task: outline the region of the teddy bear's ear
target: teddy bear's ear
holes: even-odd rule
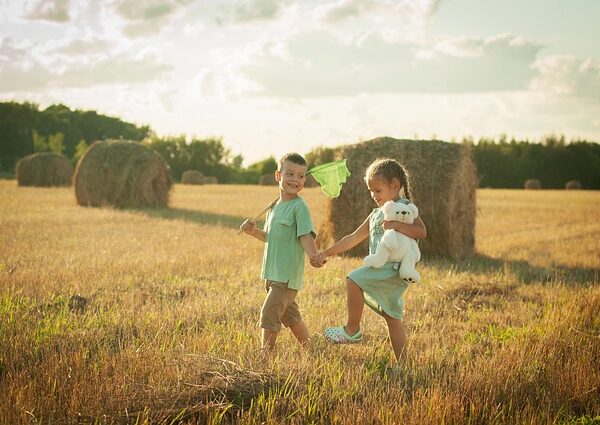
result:
[[[410,205],[409,203],[409,207],[413,210],[415,220],[417,218],[419,213],[418,214],[418,209],[416,205],[411,203]]]

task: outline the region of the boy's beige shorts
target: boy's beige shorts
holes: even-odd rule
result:
[[[265,286],[267,291],[267,295],[261,309],[260,320],[260,327],[271,331],[278,332],[281,328],[282,324],[287,327],[300,320],[301,317],[298,306],[295,300],[298,290],[293,290],[288,288],[286,283],[270,281],[268,279]]]

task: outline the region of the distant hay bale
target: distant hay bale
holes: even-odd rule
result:
[[[205,176],[204,179],[204,184],[218,184],[218,178],[215,176]]]
[[[204,183],[204,176],[202,172],[195,170],[188,170],[183,172],[181,182],[182,184],[197,185],[203,185]]]
[[[457,259],[471,256],[474,252],[475,240],[476,190],[478,183],[478,176],[469,145],[432,141],[397,140],[390,138],[379,138],[354,145],[341,146],[336,152],[336,159],[346,159],[351,175],[343,186],[339,197],[328,200],[326,211],[326,221],[319,231],[318,244],[323,247],[355,230],[376,206],[370,195],[364,180],[366,168],[376,158],[390,157],[399,161],[406,169],[410,177],[411,195],[427,228],[428,234],[426,239],[420,241],[420,248],[423,253],[445,256]],[[363,256],[368,253],[368,244],[366,241],[349,252],[350,255]]]
[[[533,190],[541,189],[542,187],[541,183],[539,179],[527,179],[524,184],[524,189]]]
[[[278,184],[275,178],[274,174],[266,174],[268,175],[264,175],[260,176],[259,181],[259,185],[270,185],[268,186],[276,185]]]
[[[582,189],[582,185],[580,181],[578,180],[570,180],[566,182],[565,187],[566,190],[578,190]]]
[[[60,154],[49,152],[41,152],[26,156],[20,159],[16,166],[16,175],[18,186],[37,186],[42,187],[65,186],[70,186],[72,182],[73,171],[73,167],[67,158]]]
[[[77,165],[74,178],[76,199],[79,205],[86,206],[114,206],[119,208],[168,206],[169,194],[172,184],[169,167],[160,155],[140,143],[120,140],[95,141],[83,155]]]

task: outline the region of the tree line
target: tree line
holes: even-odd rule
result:
[[[539,179],[543,188],[554,189],[563,189],[569,180],[578,180],[584,189],[600,189],[600,144],[581,140],[575,140],[568,143],[563,136],[555,136],[551,135],[544,138],[538,144],[527,141],[508,140],[504,135],[497,140],[481,138],[475,144],[472,139],[464,139],[463,143],[471,144],[474,158],[480,177],[479,187],[502,188],[523,188],[526,179]]]
[[[6,102],[0,104],[0,172],[7,173],[13,173],[17,160],[33,152],[51,151],[62,154],[76,162],[78,158],[92,141],[108,138],[121,138],[135,140],[142,140],[150,130],[148,126],[137,126],[119,119],[99,114],[94,111],[72,111],[67,106],[59,104],[50,106],[44,110],[40,110],[38,105],[33,103],[24,103]]]
[[[12,176],[18,159],[35,152],[50,151],[63,154],[75,164],[94,140],[121,139],[139,141],[160,154],[169,165],[174,179],[178,182],[185,170],[198,170],[207,176],[215,176],[222,183],[256,184],[261,175],[273,173],[277,167],[277,159],[270,157],[244,167],[242,155],[235,155],[225,147],[221,138],[189,139],[184,136],[158,137],[147,124],[140,126],[88,110],[72,110],[64,105],[54,105],[42,110],[35,103],[0,102],[0,175]],[[548,136],[537,142],[509,140],[504,135],[498,139],[478,139],[465,138],[461,142],[471,146],[480,177],[480,187],[501,188],[522,188],[525,180],[532,178],[539,179],[543,188],[563,188],[568,180],[579,180],[586,189],[600,189],[600,144],[577,139],[568,143],[563,136]],[[305,154],[309,167],[334,160],[335,148],[318,147]]]

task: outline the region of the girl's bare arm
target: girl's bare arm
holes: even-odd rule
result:
[[[369,237],[369,215],[363,222],[354,232],[345,236],[333,245],[325,250],[321,253],[322,259],[342,253],[354,247]]]
[[[383,227],[385,230],[392,229],[397,231],[411,238],[416,239],[424,239],[427,235],[427,231],[424,223],[420,217],[417,217],[413,224],[407,224],[395,221],[383,221]]]

